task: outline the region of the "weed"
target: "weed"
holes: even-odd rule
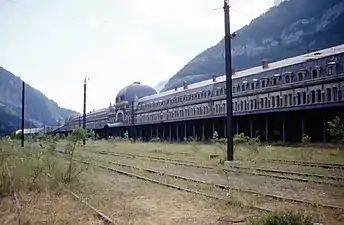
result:
[[[309,143],[311,139],[311,137],[306,134],[302,134],[302,143],[305,145],[309,144]]]
[[[258,218],[253,219],[250,224],[253,225],[312,225],[313,223],[311,218],[300,213],[288,212],[274,212],[272,213],[268,213]]]
[[[80,147],[83,139],[87,138],[88,134],[86,130],[82,129],[75,129],[69,134],[67,138],[68,142],[66,146],[66,150],[65,151],[67,155],[68,165],[67,170],[62,174],[62,178],[65,184],[70,184],[73,180],[77,178],[79,174],[88,169],[88,164],[86,168],[82,169],[78,169],[76,163],[74,162],[74,158],[75,150]]]

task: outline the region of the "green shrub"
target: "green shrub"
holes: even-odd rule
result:
[[[311,137],[306,134],[302,134],[302,143],[304,144],[308,144],[310,142],[311,138]]]
[[[312,219],[311,218],[300,213],[288,212],[272,212],[274,213],[269,213],[262,216],[258,218],[253,219],[249,224],[252,225],[313,225]]]
[[[89,133],[88,134],[87,130],[81,129],[75,129],[69,134],[67,138],[68,142],[66,146],[66,150],[65,151],[67,155],[68,163],[68,167],[66,171],[62,174],[62,178],[64,182],[64,183],[68,184],[78,177],[79,174],[88,168],[84,169],[77,168],[77,164],[74,162],[74,158],[75,150],[79,148],[81,146],[82,142],[83,139],[88,137]]]
[[[327,130],[329,134],[333,139],[336,143],[344,144],[344,127],[339,117],[335,117],[332,122],[327,122],[328,127]]]

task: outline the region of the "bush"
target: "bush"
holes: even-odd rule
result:
[[[344,127],[339,117],[335,117],[332,122],[327,122],[328,126],[327,130],[329,134],[334,140],[337,143],[344,144]]]
[[[311,137],[306,134],[302,134],[302,143],[304,144],[308,144],[310,142],[311,138]]]
[[[249,137],[244,135],[244,133],[239,133],[241,134],[235,134],[233,139],[233,143],[236,145],[244,144],[248,143],[250,138]]]
[[[255,225],[313,225],[312,219],[300,213],[288,212],[273,212],[275,213],[270,213],[266,214],[259,218],[257,218],[253,220],[248,224]]]
[[[244,133],[239,133],[241,134],[236,134],[233,139],[233,142],[235,146],[240,145],[244,145],[246,148],[254,153],[257,153],[258,151],[258,147],[260,143],[259,136],[252,138],[249,137],[244,135]]]
[[[62,178],[64,182],[64,183],[68,184],[72,182],[75,178],[77,178],[79,174],[88,168],[87,166],[86,169],[78,169],[76,163],[74,162],[74,158],[75,150],[81,146],[82,142],[83,139],[88,137],[89,135],[90,134],[86,131],[88,130],[80,129],[75,129],[69,134],[67,138],[68,142],[66,146],[66,150],[65,151],[67,155],[68,163],[68,167],[66,172],[62,174]]]
[[[0,196],[9,196],[11,188],[20,191],[34,191],[39,192],[47,189],[56,190],[61,186],[61,176],[53,176],[56,174],[61,174],[62,168],[58,166],[54,166],[56,162],[56,158],[49,151],[44,148],[38,148],[30,150],[28,147],[23,148],[18,148],[18,144],[11,148],[7,147],[10,146],[2,141],[1,145],[7,145],[0,153]]]

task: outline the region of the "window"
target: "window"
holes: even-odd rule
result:
[[[251,90],[254,90],[255,88],[255,83],[253,81],[251,84]]]
[[[331,67],[330,65],[327,69],[328,76],[329,75],[333,75],[334,73],[332,65]]]
[[[276,97],[272,96],[272,107],[275,107],[275,98]]]
[[[327,101],[331,101],[331,90],[332,89],[328,88],[326,90]]]
[[[286,75],[285,77],[285,81],[286,83],[290,83],[290,75]]]
[[[277,78],[273,78],[272,81],[273,81],[273,85],[277,85]]]
[[[315,103],[316,99],[316,96],[315,91],[311,91],[311,103]]]
[[[263,98],[260,99],[261,109],[265,108],[264,107],[264,102]]]
[[[252,111],[253,107],[253,100],[251,98],[250,103],[250,108]]]
[[[299,72],[298,75],[298,81],[302,81],[303,79],[303,72]]]
[[[257,109],[257,99],[254,99],[254,109]]]
[[[333,101],[338,101],[338,91],[337,87],[333,87]]]
[[[266,97],[264,98],[265,102],[265,108],[268,108],[268,98]]]
[[[302,95],[303,104],[307,104],[307,97],[306,92],[303,92]]]
[[[324,103],[325,100],[325,92],[322,92],[321,94],[321,98]]]
[[[266,87],[266,82],[267,81],[263,80],[261,82],[261,87],[264,88]]]
[[[297,104],[300,105],[301,103],[301,94],[299,93],[297,93]]]
[[[292,106],[293,104],[293,95],[291,94],[289,94],[289,106]]]
[[[284,105],[286,108],[287,105],[288,97],[289,96],[285,94],[284,97]]]
[[[242,84],[242,91],[245,91],[245,84]]]
[[[319,70],[318,69],[314,69],[312,72],[312,79],[317,79],[318,78],[318,74]]]
[[[322,101],[321,90],[317,90],[317,103],[321,103]]]
[[[277,107],[280,107],[280,97],[278,96],[276,96],[276,103]]]

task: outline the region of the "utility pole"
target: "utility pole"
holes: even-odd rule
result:
[[[86,78],[85,76],[84,83],[84,94],[83,98],[84,96],[83,101],[83,126],[82,126],[85,131],[86,127]],[[83,141],[83,145],[87,144],[86,143],[86,139],[84,136]]]
[[[132,111],[131,113],[132,117],[131,115],[132,121],[132,130],[133,140],[135,143],[136,139],[136,134],[135,123],[135,119],[134,104],[134,100],[132,103]]]
[[[227,114],[227,160],[229,161],[233,161],[233,152],[234,154],[233,147],[232,122],[233,115],[232,110],[232,70],[231,47],[231,39],[235,37],[235,33],[231,34],[230,31],[230,14],[229,9],[230,9],[229,5],[228,0],[224,0],[224,8],[223,6],[224,12],[225,34],[225,60],[226,82],[226,86]]]
[[[22,85],[22,102],[21,119],[21,147],[24,147],[24,132],[25,116],[25,83],[23,80]]]

